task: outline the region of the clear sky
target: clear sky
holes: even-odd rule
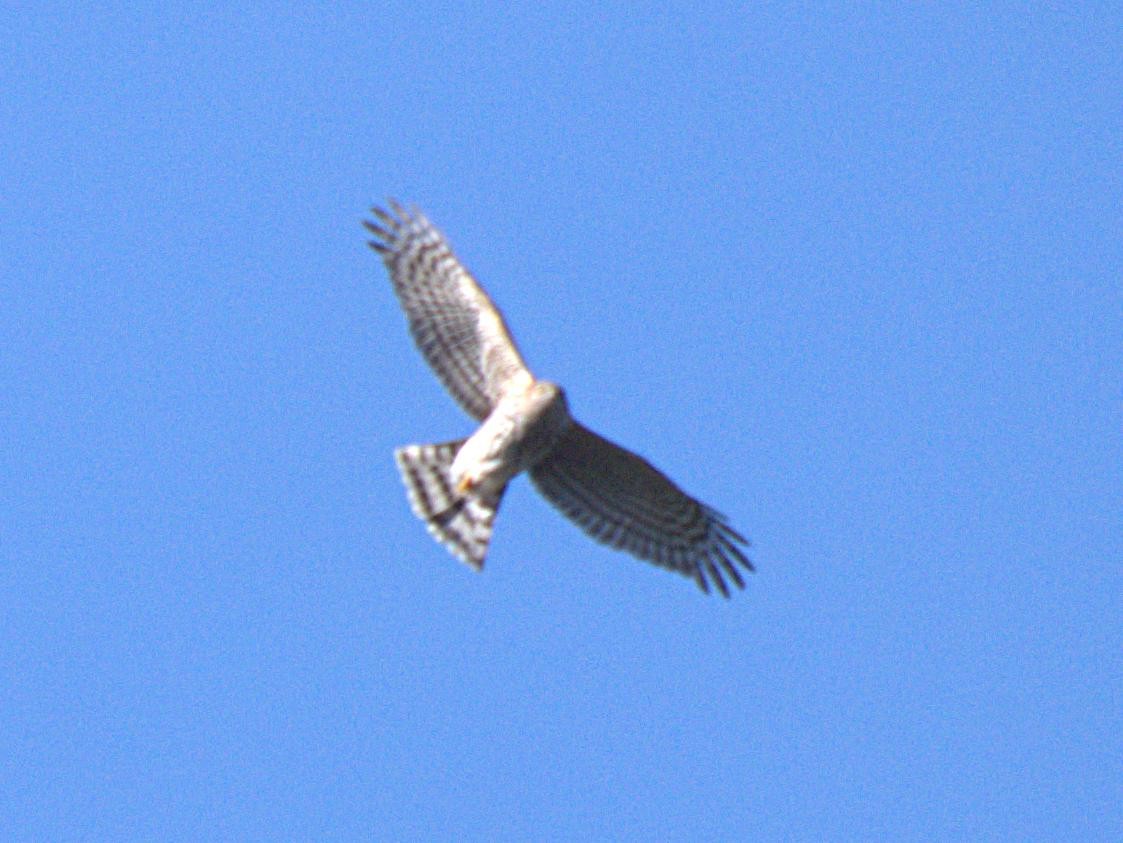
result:
[[[648,13],[633,5],[411,3],[228,6],[44,3],[0,12],[0,818],[5,839],[1117,839],[1123,824],[1123,280],[1123,11],[1093,4],[826,8],[818,4],[670,3]],[[505,498],[485,572],[476,575],[450,557],[411,515],[390,456],[395,445],[459,438],[473,429],[423,364],[359,220],[388,195],[421,205],[500,304],[533,371],[565,385],[580,420],[643,454],[751,537],[758,572],[731,602],[701,595],[690,581],[594,544],[519,479]]]

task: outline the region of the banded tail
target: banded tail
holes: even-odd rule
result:
[[[502,498],[503,491],[488,497],[457,493],[450,476],[452,462],[465,439],[439,444],[405,446],[395,450],[395,459],[405,485],[411,507],[415,515],[425,523],[430,534],[455,556],[476,570],[480,570],[483,566],[492,533],[494,520]]]

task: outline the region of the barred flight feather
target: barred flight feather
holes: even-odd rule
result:
[[[724,517],[687,495],[645,460],[574,422],[549,455],[529,471],[534,484],[547,499],[597,541],[627,551],[640,558],[693,578],[701,589],[708,592],[711,582],[726,598],[731,594],[726,577],[742,590],[746,586],[736,564],[751,572],[755,568],[735,544],[748,542],[725,524]]]
[[[390,201],[393,214],[380,208],[371,209],[381,223],[363,221],[373,238],[368,244],[381,255],[407,319],[416,345],[446,388],[469,415],[481,421],[491,412],[500,395],[503,379],[529,373],[492,301],[455,256],[443,235],[421,212]]]
[[[395,457],[413,512],[426,526],[431,535],[454,555],[476,570],[481,569],[485,560],[502,494],[488,497],[457,494],[449,472],[454,459],[465,439],[452,442],[430,445],[412,445],[395,450]]]

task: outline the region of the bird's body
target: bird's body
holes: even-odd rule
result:
[[[459,492],[474,491],[498,494],[515,475],[536,465],[553,447],[561,434],[573,424],[563,392],[557,385],[546,381],[534,381],[524,390],[502,398],[477,431],[467,439],[453,461],[450,472],[454,486]]]
[[[420,213],[391,202],[392,213],[374,208],[379,223],[363,223],[376,238],[369,243],[382,257],[419,349],[450,393],[481,425],[469,438],[433,445],[410,445],[394,452],[414,512],[449,551],[478,570],[483,565],[499,505],[510,480],[524,470],[547,499],[595,539],[693,578],[704,591],[711,581],[728,597],[727,576],[742,589],[745,584],[737,568],[754,569],[737,545],[747,543],[718,513],[690,497],[645,460],[588,430],[571,417],[563,389],[549,381],[537,380],[525,365],[497,308],[456,258],[441,233]]]

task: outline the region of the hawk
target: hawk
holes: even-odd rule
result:
[[[446,239],[420,211],[390,200],[389,209],[372,208],[376,220],[362,223],[374,237],[368,244],[381,256],[418,348],[449,393],[481,426],[469,437],[439,444],[411,445],[396,449],[395,457],[413,511],[436,540],[473,569],[482,569],[499,505],[510,480],[524,470],[547,500],[596,540],[693,579],[705,593],[712,583],[726,598],[731,594],[726,578],[743,590],[745,583],[739,569],[755,570],[738,545],[749,544],[719,513],[685,493],[646,460],[596,434],[573,419],[561,386],[534,377],[526,366],[498,309],[454,254]]]

